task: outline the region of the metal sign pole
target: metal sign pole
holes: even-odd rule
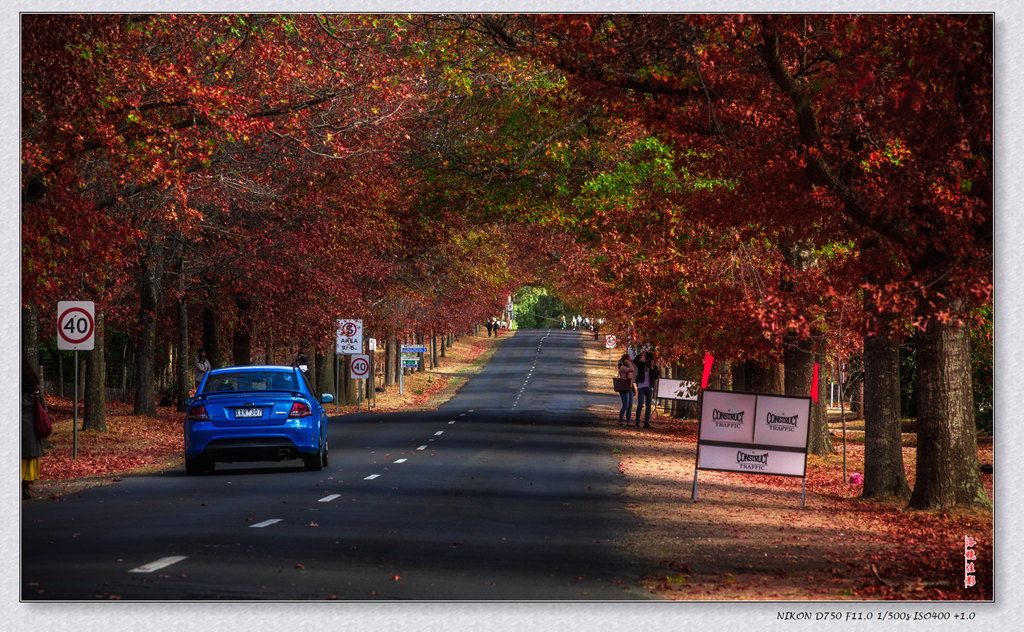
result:
[[[336,389],[335,391],[336,395],[335,399],[336,409],[337,414],[339,410],[340,392],[340,355],[336,352]]]
[[[78,373],[79,369],[78,352],[76,349],[75,353],[74,390],[73,419],[73,459],[77,461],[77,452],[78,442],[77,437],[78,423],[78,392],[79,388],[78,383]]]

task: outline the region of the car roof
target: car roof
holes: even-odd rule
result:
[[[241,366],[222,367],[217,369],[213,369],[210,373],[239,372],[264,372],[268,371],[287,372],[295,372],[295,367],[280,365],[247,365]]]

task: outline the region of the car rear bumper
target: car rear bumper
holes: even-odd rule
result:
[[[315,429],[295,429],[288,433],[268,433],[264,430],[258,433],[241,435],[237,432],[225,432],[221,429],[211,428],[193,428],[191,432],[186,433],[185,457],[189,459],[200,458],[223,462],[248,461],[268,461],[294,459],[307,455],[317,454],[319,450],[319,436]]]
[[[231,439],[211,441],[202,452],[202,457],[215,461],[223,462],[246,461],[266,461],[296,459],[306,454],[316,454],[316,448],[304,450],[300,450],[293,442],[287,439]]]

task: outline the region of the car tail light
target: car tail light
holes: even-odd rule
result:
[[[300,418],[307,417],[312,415],[312,411],[309,405],[304,402],[294,402],[288,417],[291,418]]]
[[[192,408],[188,411],[187,419],[191,421],[211,421],[204,405],[200,405]]]

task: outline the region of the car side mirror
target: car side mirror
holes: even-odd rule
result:
[[[321,403],[326,404],[333,403],[334,399],[333,395],[329,393],[323,393],[321,396]]]

